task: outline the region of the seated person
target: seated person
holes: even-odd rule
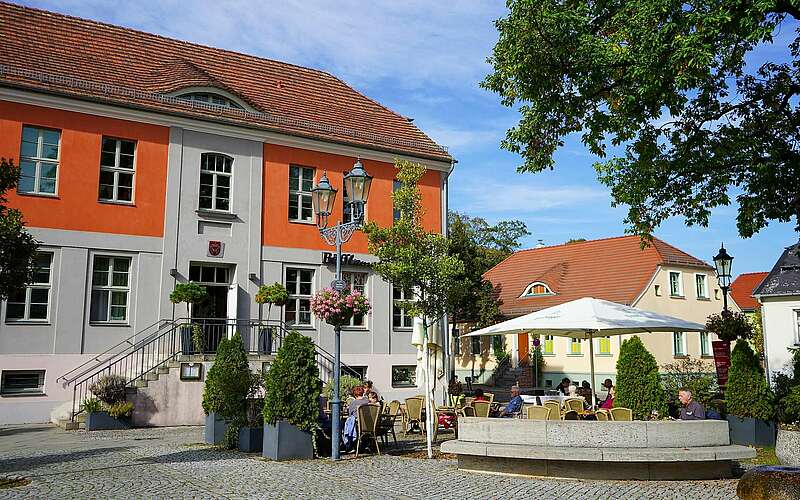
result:
[[[358,407],[359,407],[370,402],[365,396],[363,387],[359,386],[353,388],[352,392],[355,399],[351,401],[347,408],[348,416],[345,422],[343,433],[343,439],[346,450],[356,441],[357,433],[356,423]]]
[[[604,392],[606,393],[605,397],[598,396],[598,400],[600,403],[600,408],[611,408],[609,400],[613,400],[613,396],[614,388],[612,380],[608,378],[601,384],[601,388],[600,395]]]
[[[473,401],[489,401],[489,397],[485,396],[483,390],[479,388],[476,388],[474,392],[474,397]]]
[[[373,383],[371,380],[368,380],[364,381],[363,386],[365,394],[367,394],[371,391],[375,393],[378,397],[378,401],[379,400],[381,399],[379,391],[378,390],[374,388]]]
[[[571,383],[570,379],[566,377],[561,381],[556,388],[561,394],[565,396],[569,394],[569,387]]]
[[[581,387],[577,388],[576,392],[577,396],[580,396],[584,398],[584,406],[586,407],[591,406],[592,402],[592,392],[590,384],[588,381],[584,380],[581,384]]]
[[[610,409],[614,407],[615,388],[612,386],[609,390],[608,397],[601,403],[600,408],[603,409]]]
[[[373,404],[378,404],[380,403],[378,394],[375,391],[371,390],[372,391],[368,391],[367,395],[368,403]]]
[[[681,420],[702,420],[706,419],[705,408],[699,403],[692,399],[692,394],[690,390],[684,387],[679,390],[678,396],[682,405],[679,418]]]
[[[505,418],[513,417],[520,412],[522,407],[523,401],[520,394],[520,388],[517,386],[512,386],[511,390],[511,394],[512,398],[509,402],[500,412],[500,417]]]

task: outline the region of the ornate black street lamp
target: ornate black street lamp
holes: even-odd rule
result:
[[[733,257],[728,254],[724,247],[724,243],[723,243],[718,253],[714,258],[714,260],[718,282],[723,293],[723,311],[727,314],[728,308],[727,297],[731,282],[731,270]]]
[[[349,241],[353,233],[363,224],[365,207],[371,185],[372,177],[364,169],[358,158],[351,171],[345,174],[343,180],[345,191],[350,199],[345,202],[350,210],[351,220],[328,228],[328,219],[332,215],[337,191],[330,183],[325,172],[317,185],[312,190],[312,200],[317,218],[317,225],[324,240],[329,244],[336,247],[336,278],[331,284],[332,288],[338,291],[344,290],[347,285],[342,279],[341,270],[342,253],[341,248],[343,243]],[[340,346],[341,326],[335,326],[334,375],[333,400],[331,402],[332,412],[331,459],[336,460],[340,459],[339,440],[341,435],[340,362]]]

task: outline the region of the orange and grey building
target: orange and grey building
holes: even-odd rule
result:
[[[192,280],[208,286],[211,297],[194,315],[231,320],[283,320],[329,351],[333,351],[333,330],[310,314],[308,297],[334,279],[335,266],[327,253],[334,251],[320,237],[311,205],[310,189],[325,171],[340,194],[334,220],[344,220],[342,178],[358,158],[374,178],[366,210],[366,219],[387,227],[393,223],[392,193],[395,186],[395,157],[423,163],[428,169],[420,183],[426,230],[444,232],[448,177],[455,163],[451,155],[404,117],[377,103],[326,72],[6,3],[0,3],[0,156],[21,166],[20,186],[8,195],[9,205],[22,211],[28,229],[40,243],[35,281],[0,305],[0,423],[47,421],[53,408],[73,397],[58,377],[162,320],[186,316],[185,307],[168,301],[175,283]],[[406,296],[371,272],[365,236],[357,232],[343,250],[350,255],[344,278],[366,292],[374,310],[342,331],[343,361],[372,380],[385,396],[418,393],[408,380],[417,359],[411,343],[411,319],[394,303]],[[269,310],[253,302],[259,284],[284,283],[290,291],[289,304]]]

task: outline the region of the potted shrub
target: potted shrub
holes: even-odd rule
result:
[[[105,375],[90,385],[89,389],[95,397],[87,400],[83,403],[83,409],[87,413],[85,424],[87,431],[102,430],[126,429],[131,427],[130,419],[133,409],[133,404],[126,402],[126,393],[127,379],[119,375]]]
[[[169,299],[173,304],[186,303],[187,313],[187,318],[191,319],[192,315],[192,305],[205,301],[207,297],[207,292],[206,287],[193,282],[186,283],[176,283],[174,288],[170,295]],[[182,349],[184,353],[204,352],[202,329],[196,324],[194,328],[188,323],[181,327]]]
[[[725,394],[731,440],[733,444],[768,446],[774,446],[776,430],[772,419],[775,413],[774,396],[767,384],[763,370],[755,353],[747,341],[738,341],[731,354],[731,362]]]
[[[657,363],[654,357],[646,348],[638,336],[633,336],[622,343],[617,364],[616,394],[614,400],[614,406],[632,409],[633,418],[637,420],[645,420],[649,418],[653,411],[664,417],[667,413],[667,407],[665,395],[661,385]]]
[[[236,422],[239,427],[238,434],[238,447],[240,451],[247,452],[261,452],[263,445],[263,405],[264,373],[260,371],[250,372],[250,386],[246,401],[246,409],[240,425]]]
[[[226,433],[232,422],[243,417],[246,410],[246,400],[250,385],[250,375],[247,357],[240,334],[238,332],[230,339],[222,339],[217,351],[214,363],[207,373],[204,389],[202,405],[206,415],[205,430],[205,441],[210,444],[225,444],[230,447],[235,447],[236,436],[229,436],[226,440]]]
[[[776,415],[779,427],[776,440],[775,453],[781,464],[793,466],[800,466],[800,350],[796,349],[793,355],[793,365],[792,376],[782,373],[776,374],[774,382],[775,392],[777,402],[776,407]]]
[[[271,316],[271,309],[273,305],[281,307],[288,301],[289,296],[288,291],[281,283],[276,282],[271,285],[261,285],[255,297],[255,302],[261,305],[268,304],[267,321]],[[259,344],[259,351],[265,353],[272,353],[272,342],[273,336],[272,331],[273,327],[268,327],[262,329],[260,333]]]
[[[319,427],[319,400],[321,385],[316,359],[316,351],[312,340],[292,330],[285,338],[265,379],[265,394],[263,411],[264,421],[264,432],[262,456],[275,460],[308,459],[314,457],[315,435]]]

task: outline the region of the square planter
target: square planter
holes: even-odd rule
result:
[[[263,445],[262,456],[274,460],[278,461],[298,459],[312,459],[314,454],[312,438],[311,434],[303,431],[295,426],[284,421],[280,421],[275,425],[265,424],[263,431]]]
[[[118,419],[110,416],[107,411],[99,411],[97,412],[92,412],[87,414],[85,421],[85,426],[87,431],[102,430],[118,430],[131,428],[131,418],[124,418]]]
[[[212,412],[206,416],[204,434],[204,439],[207,444],[219,445],[224,444],[225,434],[230,424],[230,422],[218,417],[214,412]]]
[[[727,420],[729,424],[730,436],[731,444],[765,446],[775,446],[776,438],[776,430],[775,423],[770,421],[765,421],[747,417],[744,418],[728,415]]]
[[[792,431],[784,429],[779,429],[778,431],[775,449],[775,453],[781,464],[796,467],[800,467],[800,430],[796,431]]]
[[[263,448],[263,439],[264,431],[263,427],[241,427],[239,430],[239,450],[243,452],[261,452]]]

